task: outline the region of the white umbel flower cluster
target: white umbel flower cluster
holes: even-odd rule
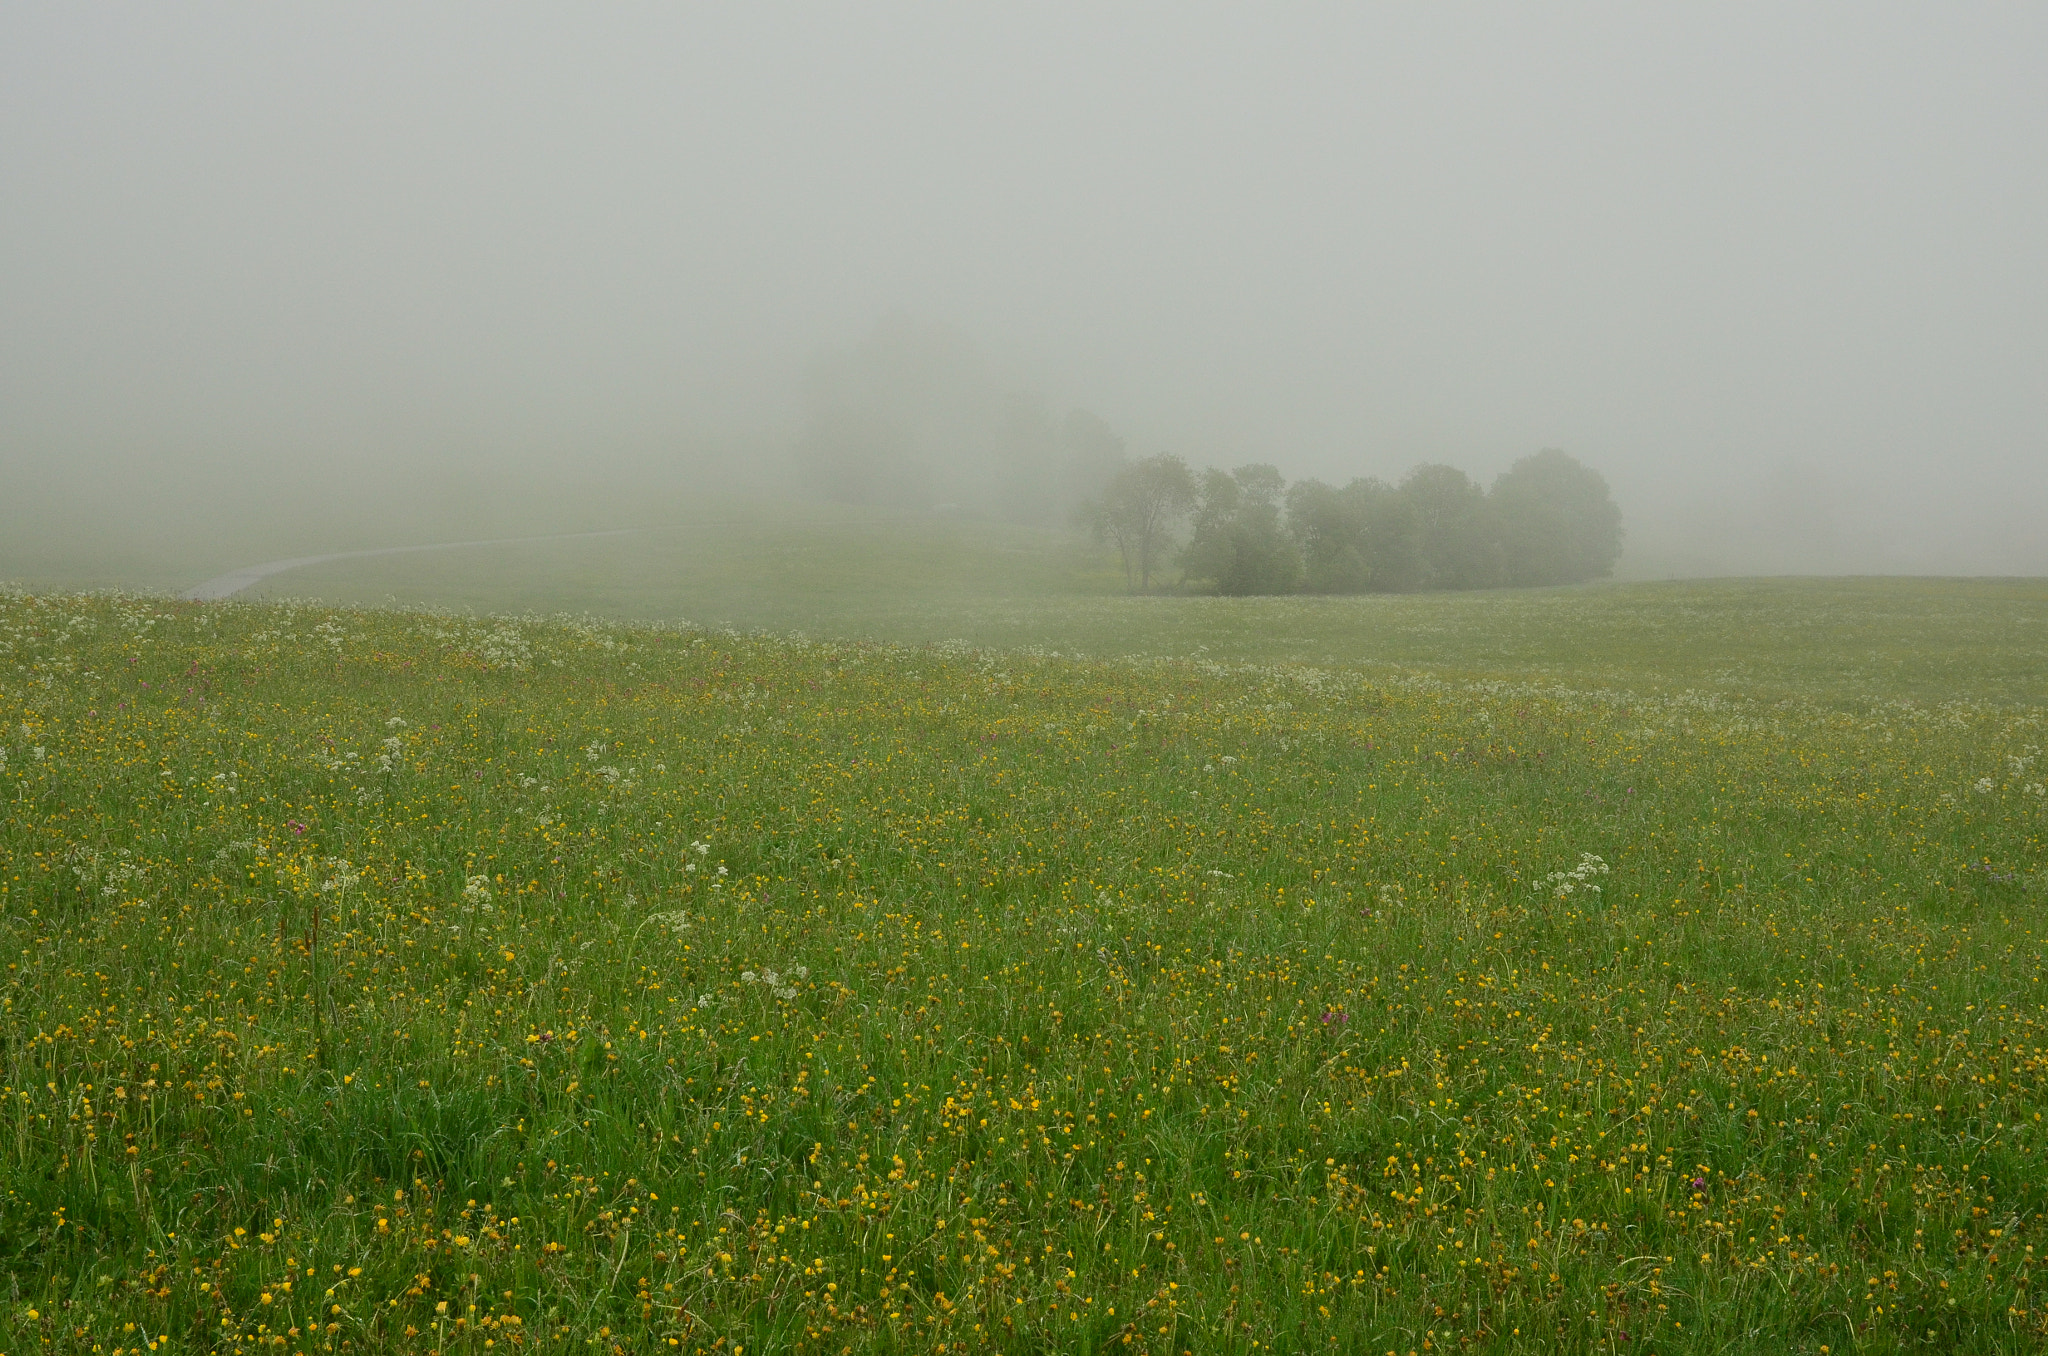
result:
[[[785,982],[785,976],[772,969],[767,969],[757,974],[754,970],[743,971],[740,977],[742,982],[751,985],[758,984],[766,987],[779,999],[786,1001],[795,998],[797,991],[795,984]],[[791,968],[786,979],[800,981],[808,978],[809,971],[806,966],[799,965]]]
[[[1541,887],[1555,900],[1565,900],[1576,894],[1600,895],[1600,886],[1594,881],[1597,877],[1610,874],[1611,869],[1598,854],[1583,853],[1577,866],[1568,870],[1552,872],[1543,879]]]

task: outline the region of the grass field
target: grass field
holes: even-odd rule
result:
[[[2048,581],[2037,579],[1744,579],[1454,594],[1238,599],[1174,595],[1128,598],[1113,554],[1058,533],[924,518],[897,519],[845,510],[829,520],[774,516],[736,506],[717,521],[623,538],[568,540],[339,562],[274,577],[255,596],[356,606],[448,606],[474,613],[567,612],[918,645],[955,642],[998,649],[1033,648],[1073,655],[1388,667],[1667,692],[1708,689],[1743,698],[1791,696],[1850,703],[1903,697],[2048,703]]]
[[[969,1351],[2038,1351],[2048,1337],[2048,1172],[2043,834],[2048,828],[2048,586],[2035,582],[1740,583],[1279,603],[1052,596],[1031,579],[818,613],[874,640],[794,641],[730,629],[132,597],[0,594],[0,915],[9,961],[0,992],[0,1352]],[[768,593],[720,622],[800,624]]]

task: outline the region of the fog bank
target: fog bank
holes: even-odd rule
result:
[[[1485,481],[1539,447],[1561,447],[1606,476],[1627,518],[1622,575],[1875,571],[2048,573],[2048,260],[2047,13],[2037,8],[1670,6],[1656,8],[804,7],[587,12],[528,6],[98,9],[19,3],[0,17],[0,557],[35,549],[133,564],[243,538],[262,556],[446,535],[599,528],[722,494],[857,493],[816,474],[821,418],[917,442],[923,499],[1056,517],[1107,445],[1337,481],[1444,461]],[[850,358],[891,325],[956,336],[960,365],[906,391]],[[1020,447],[1065,469],[1007,489],[1001,469]]]

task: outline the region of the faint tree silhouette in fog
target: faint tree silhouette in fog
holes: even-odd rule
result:
[[[1079,517],[1100,538],[1117,546],[1128,585],[1133,591],[1150,590],[1153,569],[1162,562],[1173,543],[1175,532],[1197,501],[1194,477],[1181,458],[1162,454],[1139,460],[1116,473],[1100,498],[1084,504]]]
[[[1081,503],[1098,496],[1124,462],[1122,441],[1101,417],[1080,409],[1060,417],[1044,393],[1009,386],[964,334],[894,315],[854,342],[820,350],[811,358],[802,383],[803,425],[792,452],[799,483],[809,492],[834,501],[897,509],[935,509],[1029,524],[1055,524],[1069,519]]]
[[[1518,585],[1574,583],[1610,575],[1620,553],[1622,540],[1621,514],[1602,475],[1558,449],[1548,449],[1522,459],[1496,480],[1487,501],[1499,537],[1508,583]]]
[[[804,426],[795,450],[799,473],[808,488],[838,502],[917,509],[963,497],[963,483],[988,460],[994,400],[985,366],[973,343],[962,334],[892,315],[861,341],[814,355],[803,380]]]
[[[1064,478],[1072,498],[1066,506],[1069,515],[1082,504],[1098,498],[1105,492],[1110,482],[1127,464],[1125,440],[1101,417],[1085,408],[1069,411],[1061,426],[1061,441],[1064,451]]]
[[[1400,484],[1398,493],[1411,509],[1414,523],[1416,587],[1428,590],[1480,588],[1501,584],[1507,580],[1499,540],[1493,529],[1486,493],[1461,470],[1447,465],[1428,464],[1416,467]]]

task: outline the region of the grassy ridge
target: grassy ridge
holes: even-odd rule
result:
[[[1605,663],[1503,676],[1165,660],[1103,664],[1028,652],[795,643],[718,631],[150,600],[0,597],[0,886],[9,962],[0,1004],[2,1351],[483,1349],[1264,1351],[1630,1349],[2037,1350],[2048,1325],[2034,1264],[2044,1201],[2043,713],[2004,686],[1980,703],[1899,700],[1949,655],[1918,653],[1835,691],[1626,692]],[[1823,611],[1698,661],[1800,677],[1791,637],[1887,626],[1905,591],[1876,592],[1861,622]],[[1674,589],[1636,602],[1637,654],[1734,625]],[[1987,673],[2039,617],[2024,596],[1980,600]],[[1562,597],[1531,596],[1522,635]]]
[[[288,599],[312,597],[348,605],[400,602],[485,611],[565,611],[643,620],[708,619],[719,624],[843,634],[851,626],[938,609],[941,614],[966,614],[1027,600],[1050,604],[1125,591],[1113,552],[1065,534],[1035,528],[836,506],[789,507],[735,504],[687,525],[607,539],[521,543],[442,554],[358,559],[295,571],[265,582],[251,595]]]
[[[835,522],[783,521],[764,513],[672,532],[339,562],[280,575],[258,587],[262,596],[348,605],[452,606],[487,613],[543,609],[917,644],[956,642],[1007,649],[1031,647],[1097,656],[1168,656],[1233,661],[1396,666],[1666,691],[1692,689],[1856,702],[1902,697],[2048,703],[2048,581],[2037,579],[1749,579],[1467,593],[1284,598],[1126,597],[1112,556],[1054,533],[934,520],[845,517]]]

